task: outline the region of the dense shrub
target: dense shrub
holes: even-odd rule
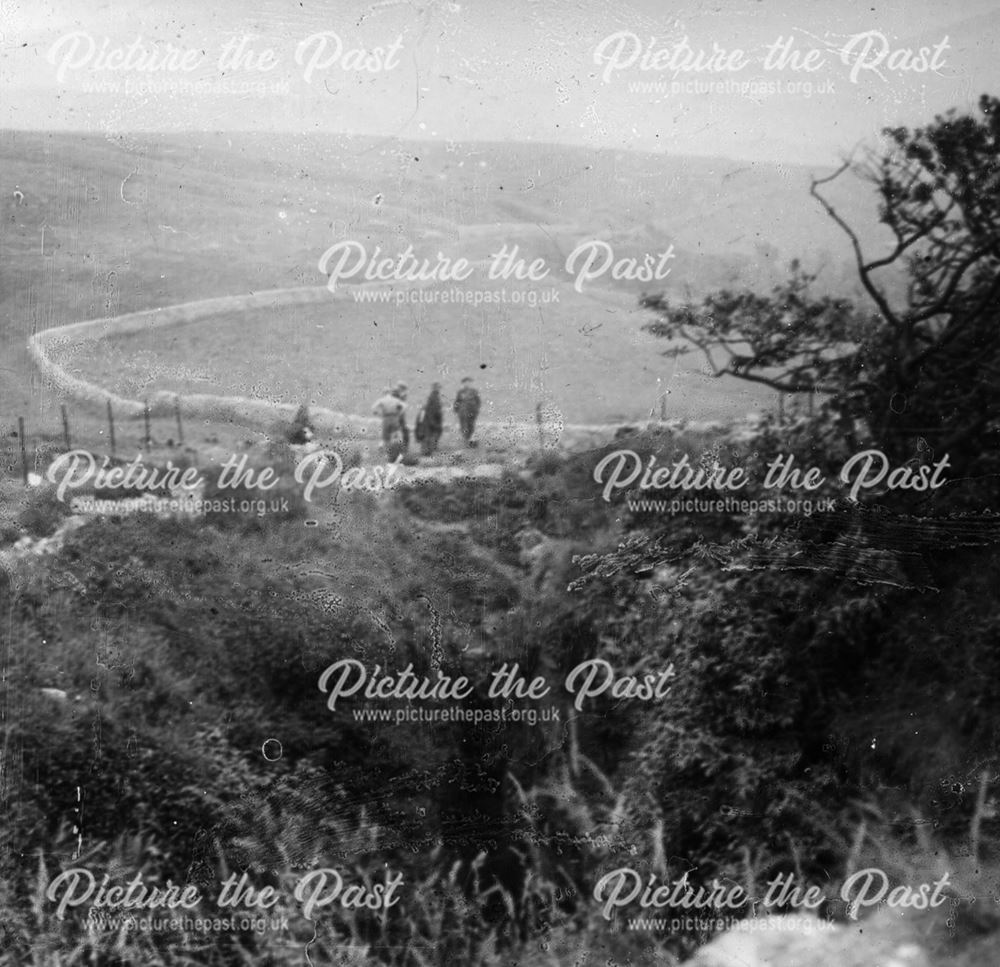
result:
[[[387,863],[427,892],[386,920],[329,918],[316,927],[331,951],[348,937],[379,962],[418,967],[401,952],[413,935],[426,961],[486,963],[536,937],[566,948],[565,937],[608,937],[589,900],[596,876],[614,862],[653,872],[659,857],[681,858],[693,876],[739,875],[811,859],[828,870],[843,862],[859,799],[888,784],[939,821],[942,833],[969,826],[978,775],[996,748],[996,616],[990,589],[999,575],[989,549],[960,546],[927,558],[926,572],[939,591],[858,582],[845,567],[787,570],[756,558],[762,536],[815,552],[854,534],[846,517],[801,523],[786,514],[651,516],[627,511],[622,494],[605,504],[592,477],[595,461],[618,445],[594,454],[541,462],[532,473],[508,472],[498,480],[427,486],[256,518],[220,514],[215,520],[105,519],[76,530],[52,559],[23,562],[0,590],[10,690],[29,697],[4,724],[5,763],[16,763],[23,795],[4,799],[4,843],[18,910],[30,910],[30,875],[17,853],[30,848],[59,859],[83,802],[84,837],[105,859],[121,835],[140,838],[142,862],[153,874],[212,883],[224,869],[248,869],[260,884],[324,862],[374,877]],[[349,705],[330,713],[315,683],[326,664],[349,655],[373,666],[466,675],[476,683],[506,660],[555,684],[552,701],[568,710],[560,679],[578,662],[600,656],[622,675],[676,665],[670,697],[660,704],[596,699],[570,725],[416,729],[355,721]],[[822,461],[811,432],[766,426],[756,440],[731,445],[715,437],[651,434],[618,443],[667,463],[680,455],[759,465],[791,446],[804,464]],[[162,948],[131,952],[132,962],[171,962]],[[478,687],[469,706],[501,705]],[[279,760],[261,755],[267,740],[281,742]],[[936,737],[931,755],[912,732]],[[695,942],[691,936],[668,941],[679,952]],[[305,527],[306,512],[324,525]]]

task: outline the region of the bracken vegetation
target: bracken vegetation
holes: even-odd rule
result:
[[[1000,693],[996,464],[997,246],[995,198],[998,102],[984,98],[981,118],[940,118],[923,131],[894,131],[891,153],[867,164],[896,243],[888,257],[857,261],[874,313],[835,299],[814,300],[799,268],[769,296],[723,292],[683,311],[654,298],[657,332],[723,355],[716,371],[819,396],[819,405],[791,420],[766,420],[752,433],[647,430],[588,455],[539,454],[499,479],[428,486],[307,506],[295,489],[231,496],[288,500],[288,511],[260,516],[216,513],[203,520],[111,516],[67,529],[65,506],[42,491],[3,538],[0,885],[0,964],[225,964],[466,965],[677,962],[708,939],[701,929],[666,933],[614,930],[592,898],[595,883],[606,871],[628,864],[645,878],[735,881],[756,897],[779,871],[826,888],[872,863],[903,882],[951,874],[947,924],[927,941],[941,963],[973,965],[997,930],[1000,829],[996,812]],[[349,657],[384,668],[464,675],[477,685],[464,707],[500,710],[484,682],[505,661],[557,684],[580,661],[603,658],[622,676],[675,667],[670,697],[657,703],[598,697],[577,713],[568,694],[554,689],[555,722],[410,725],[355,719],[349,702],[330,711],[316,681],[330,662]],[[752,481],[739,498],[766,500],[762,471],[779,454],[822,469],[832,508],[804,518],[764,504],[754,513],[643,513],[622,492],[603,502],[592,469],[619,447],[666,466],[685,454],[695,466],[745,466]],[[45,890],[61,869],[200,887],[210,917],[219,885],[233,873],[281,896],[268,916],[288,921],[270,932],[141,931],[88,924],[81,906],[60,920]],[[879,449],[914,472],[948,452],[949,485],[932,491],[876,490],[845,502],[837,470],[858,447]],[[325,866],[370,886],[401,873],[405,901],[383,910],[322,909],[309,921],[292,893],[302,875]],[[903,263],[912,283],[905,306],[889,306],[872,276],[889,263]],[[845,905],[832,894],[822,913],[843,921]],[[278,447],[271,460],[290,479]]]

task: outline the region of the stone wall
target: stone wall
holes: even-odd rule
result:
[[[28,351],[49,384],[58,391],[81,402],[103,406],[110,401],[116,413],[125,418],[143,416],[145,401],[128,399],[67,372],[49,355],[52,345],[96,340],[159,329],[209,318],[222,312],[246,311],[352,298],[348,289],[332,293],[324,286],[269,290],[243,295],[214,298],[117,316],[73,323],[39,332],[29,339]],[[620,424],[594,425],[565,424],[559,416],[545,413],[540,421],[481,422],[476,429],[481,446],[502,449],[558,448],[564,450],[586,450],[608,444],[624,429]],[[182,417],[268,429],[281,420],[291,421],[298,406],[245,397],[204,394],[177,394],[160,391],[148,399],[152,417],[171,417],[179,404]],[[310,416],[320,434],[374,443],[379,437],[379,419],[310,406]],[[687,424],[687,428],[709,430],[712,426]]]

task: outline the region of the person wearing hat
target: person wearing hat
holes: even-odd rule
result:
[[[402,434],[402,429],[405,425],[403,414],[406,406],[405,401],[398,396],[396,390],[386,389],[373,405],[372,412],[382,420],[382,446],[389,452],[395,434]]]
[[[480,395],[474,387],[472,377],[465,377],[454,401],[453,408],[458,417],[461,435],[469,446],[473,445],[472,437],[474,432],[476,422],[481,406]]]

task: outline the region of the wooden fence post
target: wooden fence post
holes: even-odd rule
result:
[[[68,415],[67,409],[65,404],[61,404],[61,412],[63,428],[65,449],[68,453],[72,449]]]
[[[178,445],[183,446],[184,442],[182,422],[180,400],[179,396],[175,396],[175,412],[178,435]]]
[[[19,416],[18,419],[18,431],[22,468],[22,473],[24,485],[28,487],[28,466],[25,437],[25,429],[24,418]]]
[[[107,412],[110,434],[111,457],[114,458],[116,454],[116,449],[114,423],[112,405],[110,399],[107,399]]]

